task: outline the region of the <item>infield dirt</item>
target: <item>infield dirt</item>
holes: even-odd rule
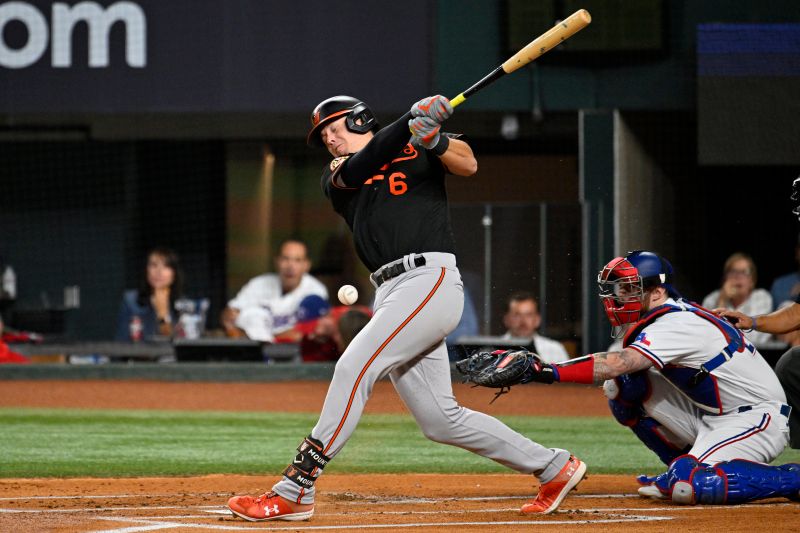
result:
[[[548,516],[522,516],[517,509],[537,492],[532,477],[515,474],[465,475],[416,474],[327,475],[320,479],[316,514],[308,523],[271,522],[255,524],[232,518],[223,505],[234,494],[265,492],[275,477],[220,475],[187,478],[61,479],[0,479],[0,531],[25,532],[165,531],[320,530],[451,531],[457,529],[494,532],[525,531],[712,531],[796,531],[800,522],[800,505],[779,498],[744,506],[685,507],[638,498],[632,476],[593,475],[565,500],[558,512]],[[320,408],[328,385],[324,382],[242,383],[172,383],[141,381],[4,381],[1,407],[58,407],[250,411],[306,411]],[[460,404],[495,415],[607,416],[607,406],[599,388],[522,386],[489,405],[493,392],[457,384],[453,386]],[[406,411],[388,382],[379,382],[365,412],[394,413]],[[303,410],[286,404],[284,398],[304,394]]]

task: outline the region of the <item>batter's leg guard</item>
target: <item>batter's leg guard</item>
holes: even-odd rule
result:
[[[695,469],[687,480],[676,483],[673,489],[672,498],[674,502],[686,504],[738,504],[771,497],[785,497],[796,500],[800,497],[800,465],[791,463],[779,466],[771,466],[744,460],[734,460],[719,463],[713,466],[704,466]]]
[[[313,487],[316,479],[330,460],[328,457],[322,454],[323,446],[321,442],[313,438],[309,435],[303,441],[297,449],[299,453],[295,457],[292,464],[288,465],[282,474],[302,488],[308,489]]]
[[[613,416],[620,423],[630,428],[634,433],[646,446],[657,454],[664,464],[669,465],[675,458],[688,451],[689,447],[680,448],[665,437],[660,431],[662,426],[656,421],[645,414],[643,404],[651,393],[650,383],[643,372],[631,374],[625,374],[604,383],[604,394],[609,398],[608,403]]]

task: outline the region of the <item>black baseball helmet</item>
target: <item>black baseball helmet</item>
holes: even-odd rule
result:
[[[329,98],[318,104],[311,115],[311,121],[312,127],[307,137],[307,144],[311,146],[324,147],[319,131],[328,123],[346,115],[345,123],[348,130],[358,134],[362,134],[379,127],[377,120],[368,106],[363,102],[353,97],[340,95]]]

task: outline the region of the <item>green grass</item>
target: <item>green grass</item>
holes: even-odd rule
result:
[[[294,454],[294,449],[315,424],[317,416],[309,414],[43,409],[0,409],[0,477],[143,476],[196,475],[214,473],[234,473],[275,475],[283,469]],[[365,415],[349,443],[325,471],[332,473],[427,472],[448,473],[507,472],[502,466],[463,450],[431,442],[424,438],[413,420],[408,415]],[[632,433],[609,418],[516,417],[500,417],[513,428],[545,446],[567,448],[586,461],[594,473],[636,473],[661,471],[663,467],[652,452],[643,447]],[[790,450],[775,462],[800,462],[800,450]]]

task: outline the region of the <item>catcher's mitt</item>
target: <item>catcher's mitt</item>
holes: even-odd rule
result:
[[[480,386],[505,389],[517,384],[527,383],[533,381],[549,384],[555,382],[555,373],[552,367],[543,362],[538,355],[527,350],[499,350],[492,352],[479,352],[456,363],[457,369],[466,376],[466,380]]]

